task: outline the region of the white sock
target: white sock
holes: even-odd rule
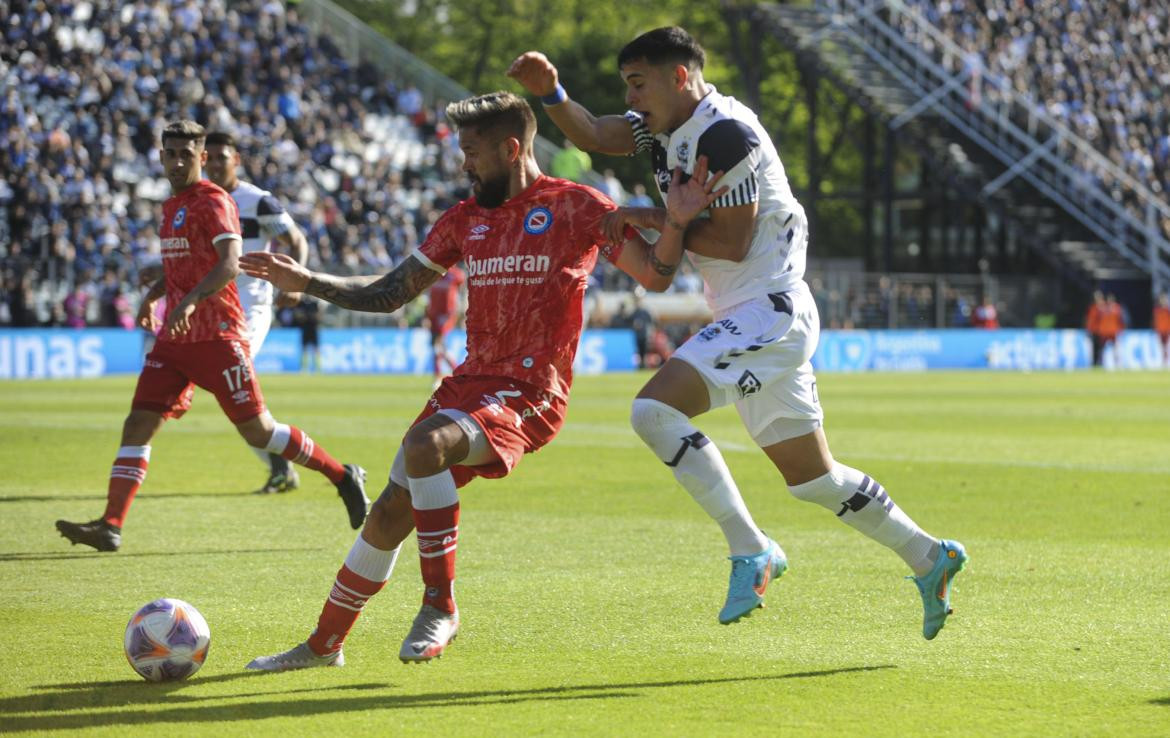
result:
[[[262,462],[266,469],[271,469],[271,464],[268,450],[248,445],[248,447],[261,462]]]
[[[149,463],[151,452],[151,445],[144,445],[140,446],[120,446],[115,458],[126,458],[143,459]]]
[[[896,552],[919,577],[929,571],[938,555],[939,541],[926,533],[895,504],[880,484],[858,470],[836,463],[830,472],[814,480],[790,487],[790,491],[797,498],[817,504],[830,510],[845,523]]]
[[[445,470],[435,475],[420,478],[408,477],[409,486],[413,508],[419,510],[439,509],[449,507],[458,502],[457,488],[453,477],[449,470]]]
[[[632,404],[631,423],[635,431],[654,453],[670,467],[675,477],[723,531],[732,555],[754,555],[766,549],[769,541],[755,524],[742,499],[728,468],[715,444],[695,428],[687,417],[676,409],[656,400],[637,398]]]
[[[368,580],[376,582],[384,582],[388,580],[395,564],[400,547],[387,551],[379,549],[366,542],[360,532],[345,560],[345,566],[356,574]]]
[[[271,451],[265,448],[259,448],[246,444],[248,447],[267,469],[272,470],[272,462],[270,456]],[[265,410],[265,415],[271,419],[272,417],[269,411]],[[286,434],[287,432],[287,425],[286,427]],[[287,444],[287,437],[285,442]]]
[[[264,450],[278,455],[282,454],[285,449],[289,444],[291,431],[287,424],[275,423],[273,432]]]

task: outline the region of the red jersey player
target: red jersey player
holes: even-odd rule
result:
[[[526,101],[510,93],[498,92],[450,104],[446,115],[460,130],[459,143],[475,195],[444,213],[420,248],[387,276],[341,278],[310,272],[283,254],[253,253],[240,261],[246,273],[268,279],[281,289],[306,292],[350,309],[391,312],[418,295],[461,259],[468,266],[467,359],[438,388],[406,434],[390,472],[390,479],[338,574],[310,639],[285,653],[253,659],[248,669],[279,670],[343,664],[342,644],[368,599],[381,589],[389,577],[402,541],[416,527],[424,590],[423,605],[399,652],[402,661],[426,661],[439,656],[458,631],[459,617],[453,594],[459,513],[458,489],[475,477],[496,478],[506,476],[524,454],[536,451],[557,435],[564,418],[582,320],[582,300],[587,278],[600,253],[651,290],[666,289],[678,264],[663,264],[653,254],[665,244],[677,248],[680,232],[666,234],[651,248],[631,228],[625,231],[623,244],[607,243],[600,221],[617,206],[600,193],[576,183],[542,176],[532,152],[536,121]],[[671,213],[689,219],[717,197],[703,164],[698,177],[671,190]]]
[[[457,266],[453,266],[429,288],[426,314],[430,325],[434,363],[433,369],[437,388],[439,380],[445,374],[441,365],[446,364],[447,373],[453,372],[456,364],[445,348],[445,338],[457,324],[460,304],[460,291],[466,281],[466,274]]]
[[[204,128],[192,121],[181,121],[167,125],[162,134],[161,160],[173,194],[164,204],[161,236],[164,276],[150,288],[139,312],[139,323],[150,330],[156,327],[154,304],[165,294],[171,309],[140,374],[131,409],[124,423],[120,448],[111,470],[106,511],[101,518],[84,524],[58,520],[55,527],[74,544],[81,543],[102,551],[116,551],[121,543],[121,528],[134,497],[145,477],[150,455],[150,441],[167,419],[180,417],[190,407],[195,384],[214,394],[222,409],[248,443],[322,473],[337,487],[353,528],[361,527],[369,503],[364,492],[365,471],[354,465],[341,465],[299,428],[277,423],[266,411],[261,389],[254,373],[246,338],[245,322],[235,283],[242,240],[237,209],[229,193],[200,177],[206,157]]]

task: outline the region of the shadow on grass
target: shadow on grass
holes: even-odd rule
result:
[[[1170,706],[1170,696],[1167,697],[1157,698],[1150,700],[1150,704],[1162,705],[1166,706]]]
[[[67,551],[58,553],[28,552],[0,552],[0,562],[11,561],[46,561],[80,559],[95,559],[99,560],[144,557],[150,558],[159,557],[187,556],[228,555],[261,554],[299,552],[324,550],[322,547],[291,547],[287,548],[262,548],[254,549],[165,551],[109,554],[105,552],[90,551]]]
[[[265,673],[254,671],[241,671],[206,677],[196,677],[189,681],[153,683],[137,678],[116,681],[72,683],[41,685],[31,688],[44,691],[25,696],[0,698],[0,716],[15,713],[45,713],[131,705],[170,705],[271,696],[278,696],[334,691],[358,691],[387,689],[394,685],[381,683],[356,684],[288,690],[243,691],[229,695],[200,696],[196,694],[182,694],[181,690],[190,690],[206,684],[254,679]],[[7,731],[8,720],[3,723]]]
[[[874,665],[772,675],[600,684],[573,685],[526,689],[398,694],[384,692],[394,686],[387,684],[364,684],[290,690],[255,691],[229,695],[204,696],[177,694],[179,690],[205,683],[274,676],[261,673],[241,672],[171,684],[152,684],[134,680],[37,686],[33,689],[46,690],[26,696],[0,699],[0,711],[6,731],[65,731],[103,726],[257,720],[278,717],[307,717],[357,711],[372,711],[439,707],[497,705],[541,701],[586,700],[647,697],[655,689],[824,677],[897,668],[892,665]],[[332,696],[321,699],[270,700],[236,704],[232,700],[257,697],[377,690],[377,694],[358,696]],[[142,704],[144,708],[94,712],[92,708],[123,707]],[[249,680],[248,686],[258,686],[262,682]],[[272,686],[279,682],[264,680]]]
[[[0,504],[20,502],[77,501],[95,501],[104,503],[106,499],[105,493],[95,492],[91,494],[75,495],[24,495],[0,496]],[[177,498],[230,497],[237,496],[252,496],[254,492],[243,491],[239,492],[197,492],[149,493],[149,499]]]

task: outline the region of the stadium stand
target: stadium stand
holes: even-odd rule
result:
[[[413,249],[442,210],[466,194],[458,174],[458,154],[442,115],[442,99],[355,57],[308,27],[296,9],[272,0],[169,0],[41,2],[0,1],[0,80],[0,208],[0,325],[126,325],[137,306],[136,269],[157,257],[156,215],[168,191],[154,152],[158,132],[166,119],[185,115],[237,134],[246,152],[244,178],[279,194],[314,245],[313,265],[343,274],[389,269]],[[1170,183],[1170,124],[1162,90],[1170,81],[1165,7],[1147,2],[1109,3],[988,0],[916,0],[907,3],[974,56],[950,63],[977,63],[987,76],[1002,76],[1153,192],[1162,194]],[[809,274],[826,327],[966,326],[973,305],[995,291],[995,276],[881,275],[813,260]],[[622,274],[602,266],[594,285],[604,292],[631,288]],[[680,274],[674,291],[693,295],[701,287],[692,274]],[[694,300],[670,302],[688,322]],[[1030,323],[1031,315],[1008,313],[1005,320]],[[599,301],[613,314],[622,300]],[[1099,186],[1117,189],[1118,182],[1099,180]]]
[[[1170,85],[1170,38],[1167,27],[1170,11],[1165,4],[1143,0],[1101,3],[1078,0],[1033,0],[1024,3],[1005,0],[919,0],[909,3],[973,57],[963,63],[976,64],[988,74],[1008,79],[1016,92],[1034,101],[1154,192],[1165,192],[1170,183],[1170,110],[1164,93]],[[903,23],[903,30],[911,34],[914,27]]]
[[[425,106],[417,89],[385,83],[370,67],[350,65],[328,39],[309,34],[292,8],[260,0],[234,3],[157,0],[125,4],[100,0],[96,2],[0,4],[0,17],[6,18],[0,72],[6,90],[0,103],[0,202],[9,216],[0,220],[0,267],[3,273],[0,325],[66,325],[66,303],[90,325],[119,325],[119,315],[136,308],[136,269],[157,256],[156,215],[168,189],[153,149],[165,119],[186,116],[236,133],[246,153],[246,179],[280,194],[316,248],[313,260],[331,271],[354,272],[388,268],[409,253],[441,211],[464,195],[448,183],[457,181],[458,157],[441,114]]]
[[[428,102],[413,84],[396,85],[371,65],[353,62],[326,36],[311,33],[293,8],[274,1],[139,0],[133,3],[89,0],[69,3],[0,3],[4,23],[0,67],[4,90],[0,104],[0,204],[8,216],[0,219],[0,326],[124,325],[137,308],[136,270],[158,257],[157,213],[168,192],[154,149],[164,121],[185,116],[236,134],[245,155],[244,178],[281,196],[313,245],[312,265],[340,274],[390,270],[418,244],[441,212],[468,194],[459,175],[459,156],[438,99]],[[619,273],[605,265],[595,277],[600,288],[629,288]],[[409,308],[396,322],[416,321],[421,311]]]

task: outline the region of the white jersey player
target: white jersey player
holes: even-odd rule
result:
[[[206,142],[207,159],[205,170],[208,178],[231,194],[239,209],[243,239],[242,253],[268,251],[275,240],[288,249],[291,256],[303,265],[308,259],[308,245],[305,237],[277,198],[253,184],[239,180],[237,173],[242,159],[233,136],[225,132],[209,132]],[[273,320],[273,306],[293,307],[301,300],[301,294],[289,293],[275,296],[271,283],[241,273],[237,280],[237,287],[248,325],[248,338],[253,358],[260,352]],[[282,457],[272,454],[256,453],[269,466],[269,478],[256,493],[286,492],[296,488],[300,482],[295,469]]]
[[[615,154],[649,153],[659,190],[667,200],[673,187],[713,171],[720,194],[703,217],[680,223],[665,208],[623,208],[608,216],[607,232],[614,239],[628,223],[664,233],[652,253],[660,274],[674,273],[685,252],[700,272],[714,320],[680,347],[639,393],[630,412],[634,430],[722,529],[731,553],[732,568],[727,599],[718,617],[721,623],[735,622],[762,606],[765,587],[788,568],[785,553],[756,526],[716,446],[690,420],[712,408],[734,403],[748,430],[798,498],[821,505],[849,525],[895,551],[913,570],[924,608],[923,636],[933,640],[950,612],[950,583],[968,559],[961,543],[931,537],[912,521],[874,479],[833,459],[825,437],[811,360],[819,337],[819,315],[803,278],[808,245],[807,218],[793,195],[775,147],[753,112],[702,80],[705,52],[685,30],[673,26],[647,32],[623,47],[617,60],[626,89],[627,114],[597,117],[568,97],[547,57],[535,51],[519,56],[507,73],[541,98],[549,117],[580,149]]]
[[[302,249],[307,252],[304,237],[289,214],[272,194],[252,184],[237,179],[235,190],[229,190],[239,209],[243,241],[242,254],[269,250],[273,241],[278,240],[291,248],[295,256],[298,251],[297,241]],[[236,279],[241,303],[247,317],[249,332],[248,338],[254,356],[260,352],[273,319],[274,288],[269,282],[242,274]]]

